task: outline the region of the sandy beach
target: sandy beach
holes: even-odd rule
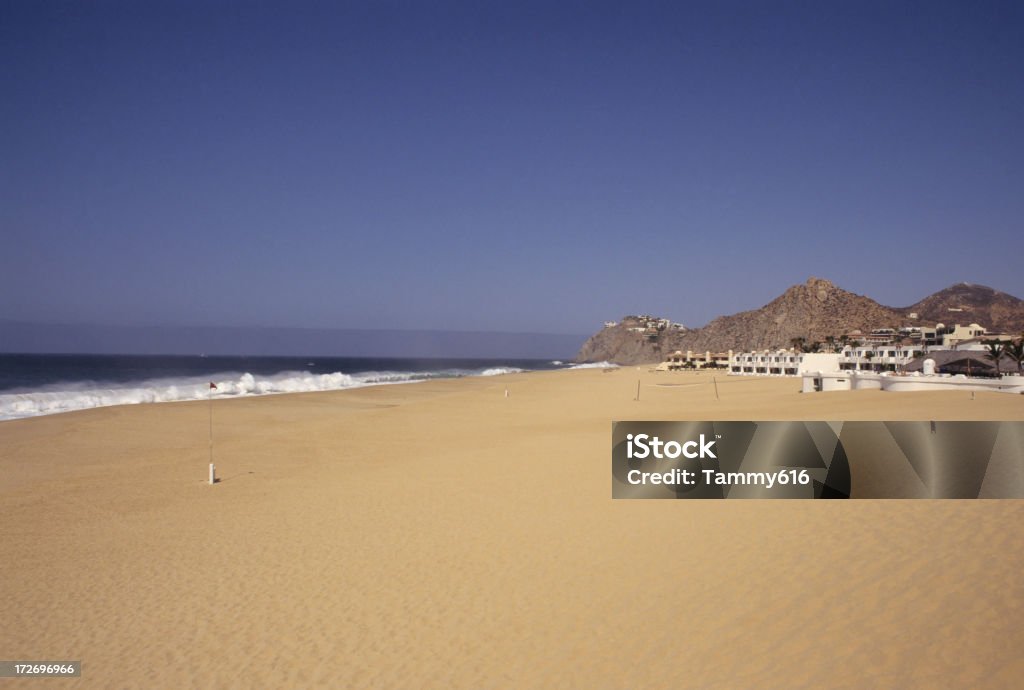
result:
[[[611,421],[651,419],[1024,420],[1024,397],[1000,394],[848,392],[802,395],[799,380],[718,376],[718,401],[708,373],[660,374],[632,367],[604,373],[600,369],[542,372],[318,393],[219,400],[214,403],[216,486],[206,484],[208,409],[206,402],[130,405],[0,423],[0,515],[5,553],[0,561],[0,659],[82,660],[81,679],[0,681],[2,687],[699,688],[1006,688],[1024,685],[1024,501],[612,501],[610,469]]]

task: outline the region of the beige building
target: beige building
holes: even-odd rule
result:
[[[943,336],[942,346],[946,349],[954,348],[959,342],[963,341],[976,339],[987,335],[987,330],[978,324],[973,323],[968,326],[962,326],[957,324],[952,331]]]

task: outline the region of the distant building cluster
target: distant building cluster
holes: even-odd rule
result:
[[[807,353],[784,349],[737,353],[729,359],[729,370],[731,374],[765,376],[795,376],[800,375],[811,368],[834,365],[836,370],[877,371],[895,371],[922,355],[923,351],[920,347],[888,344],[880,345],[849,346],[838,352],[830,353]]]
[[[809,342],[804,338],[793,338],[789,348],[770,348],[741,352],[675,351],[656,367],[657,371],[724,369],[731,375],[754,376],[803,377],[803,392],[862,389],[899,390],[932,390],[937,389],[993,390],[1024,393],[1024,337],[990,332],[980,324],[946,326],[940,323],[934,326],[908,325],[898,328],[879,328],[866,333],[858,330],[827,337],[821,342]],[[605,328],[620,327],[655,342],[667,330],[686,331],[684,324],[646,314],[625,316],[621,322],[605,321]]]
[[[604,328],[612,328],[620,325],[624,327],[630,332],[640,334],[651,340],[655,340],[659,335],[668,330],[681,331],[687,330],[683,324],[675,322],[668,319],[645,314],[625,316],[620,323],[611,321],[604,322]]]
[[[732,355],[732,351],[721,353],[713,353],[709,351],[702,353],[675,351],[655,369],[659,371],[672,371],[688,369],[723,368],[728,368]]]
[[[800,338],[795,338],[791,349],[770,349],[728,354],[728,366],[730,375],[803,377],[803,392],[862,389],[899,390],[932,390],[939,389],[994,390],[1006,392],[1024,392],[1024,337],[990,333],[978,323],[948,327],[940,324],[933,328],[908,327],[899,329],[882,328],[866,334],[856,331],[808,345]]]

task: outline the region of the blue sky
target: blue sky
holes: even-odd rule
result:
[[[489,330],[588,334],[607,319],[643,310],[698,326],[720,314],[758,307],[814,274],[897,307],[956,282],[970,280],[1024,297],[1020,255],[1024,192],[1024,6],[1019,3],[495,3],[3,2],[0,12],[0,319],[128,325],[188,325]]]

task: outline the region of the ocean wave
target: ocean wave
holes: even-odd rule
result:
[[[496,368],[489,368],[482,371],[479,375],[482,376],[494,376],[524,372],[524,370],[516,367],[498,367]]]
[[[201,380],[191,377],[184,379],[155,379],[123,384],[113,384],[88,381],[50,385],[41,390],[0,392],[0,421],[108,406],[198,400],[291,393],[338,390],[375,385],[410,383],[434,379],[470,376],[492,376],[525,371],[511,366],[482,369],[454,369],[412,372],[376,371],[347,374],[340,372],[321,374],[293,371],[257,376],[250,373],[226,372]],[[217,388],[210,389],[211,381]]]
[[[591,363],[584,363],[571,365],[569,369],[614,368],[618,368],[619,365],[606,361]]]

